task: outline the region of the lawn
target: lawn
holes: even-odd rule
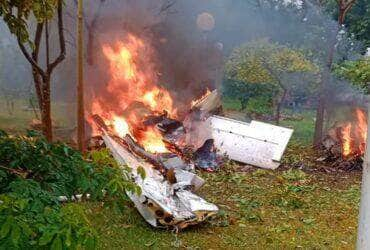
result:
[[[294,132],[292,137],[292,141],[301,143],[307,145],[309,145],[312,141],[314,131],[315,121],[315,110],[310,110],[304,109],[299,113],[286,109],[283,113],[284,120],[282,118],[280,125],[286,127],[294,129]],[[223,98],[223,109],[226,114],[230,114],[234,117],[238,119],[246,117],[246,111],[240,111],[241,106],[240,101],[234,99],[228,98]]]
[[[175,248],[188,249],[291,249],[295,248],[314,249],[353,249],[355,244],[359,197],[360,193],[359,186],[360,177],[359,173],[332,175],[317,173],[308,174],[298,170],[282,170],[278,171],[254,170],[246,172],[237,171],[235,165],[229,164],[218,173],[201,173],[208,183],[201,189],[200,194],[218,205],[221,210],[218,216],[203,225],[195,226],[177,234],[170,231],[151,228],[130,204],[126,210],[120,212],[104,207],[100,204],[87,205],[87,209],[90,219],[100,236],[98,249],[171,249]]]
[[[283,160],[283,166],[278,171],[270,171],[253,168],[243,172],[240,166],[231,163],[227,164],[218,173],[198,173],[206,180],[206,184],[200,191],[200,195],[220,206],[220,213],[214,219],[201,225],[189,228],[179,234],[166,230],[153,229],[143,220],[134,207],[130,203],[125,211],[114,211],[99,204],[89,205],[87,209],[92,223],[101,236],[99,242],[99,249],[169,249],[177,248],[184,249],[293,249],[297,248],[310,249],[353,249],[355,245],[360,189],[360,172],[329,174],[312,170],[316,167],[312,165],[316,156],[310,146],[314,125],[314,111],[305,111],[298,115],[291,115],[289,119],[282,120],[282,126],[294,128],[295,132]],[[236,102],[230,102],[223,105],[226,110],[235,112],[238,108]],[[305,165],[305,172],[292,167]],[[238,116],[244,116],[239,112]]]
[[[123,211],[110,208],[101,203],[85,203],[88,218],[100,236],[97,249],[171,249],[175,248],[186,249],[290,249],[294,248],[315,249],[353,249],[355,245],[360,188],[360,172],[328,174],[317,171],[310,171],[314,157],[309,146],[313,131],[314,119],[314,111],[305,111],[298,115],[294,115],[282,121],[282,125],[296,129],[283,161],[283,165],[279,170],[270,171],[253,168],[242,169],[243,166],[227,163],[219,172],[213,173],[198,172],[206,180],[206,184],[200,191],[200,195],[220,206],[220,213],[213,219],[203,224],[189,228],[177,234],[168,230],[154,229],[145,222],[131,203],[127,203]],[[24,110],[25,101],[19,100],[15,103],[15,111],[10,115],[4,107],[0,112],[0,128],[12,132],[23,132],[35,116],[32,112]],[[53,104],[53,112],[56,122],[63,127],[73,126],[67,114],[71,108],[69,104]],[[237,105],[233,103],[224,106],[237,111]],[[306,172],[293,168],[303,164]],[[0,103],[3,107],[4,103],[0,99]]]
[[[6,131],[10,133],[22,133],[29,129],[31,121],[36,118],[35,114],[29,106],[28,100],[24,99],[17,99],[13,100],[14,105],[12,109],[7,109],[6,101],[2,98],[0,98],[0,107],[3,107],[0,111],[0,129]],[[60,128],[69,128],[73,126],[74,117],[74,113],[73,104],[58,102],[60,103],[52,103],[52,114],[54,125]]]

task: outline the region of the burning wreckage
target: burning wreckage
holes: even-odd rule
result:
[[[173,227],[179,229],[202,222],[219,211],[217,206],[206,201],[194,193],[204,184],[204,180],[194,173],[195,167],[209,171],[214,171],[218,169],[225,155],[233,160],[265,168],[274,169],[279,166],[279,161],[292,134],[292,130],[254,121],[245,123],[215,115],[220,114],[221,98],[217,91],[207,91],[201,98],[191,103],[161,86],[155,84],[160,82],[156,67],[154,50],[149,43],[131,33],[124,40],[113,45],[105,44],[102,51],[107,61],[109,80],[97,94],[92,98],[89,122],[94,132],[100,134],[105,144],[110,150],[116,161],[131,168],[133,177],[142,190],[142,195],[128,194],[145,220],[154,227]],[[146,178],[142,178],[140,172],[145,169]],[[175,108],[175,99],[179,105]]]
[[[177,229],[182,229],[190,225],[197,224],[216,214],[218,210],[217,206],[206,201],[194,193],[204,184],[204,180],[194,173],[194,167],[209,171],[216,171],[222,162],[223,154],[237,161],[266,168],[274,169],[279,166],[279,161],[290,138],[292,130],[254,121],[250,124],[210,114],[220,107],[219,97],[216,90],[194,103],[193,107],[183,122],[178,121],[169,117],[167,112],[148,116],[142,121],[142,125],[153,127],[161,134],[161,138],[167,150],[163,152],[152,153],[145,149],[129,132],[124,135],[120,135],[115,131],[114,126],[110,126],[98,115],[93,115],[92,119],[100,132],[105,144],[110,150],[117,162],[128,165],[132,170],[132,174],[136,183],[142,190],[142,195],[128,193],[130,198],[146,221],[154,227],[173,227]],[[145,170],[145,179],[140,173],[140,168]]]
[[[323,149],[323,156],[318,159],[318,161],[323,161],[329,163],[334,168],[343,171],[350,171],[362,168],[363,158],[366,146],[367,128],[367,117],[366,110],[362,108],[354,108],[352,111],[352,117],[346,121],[337,121],[328,131],[322,142]]]

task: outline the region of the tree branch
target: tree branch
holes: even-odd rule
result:
[[[160,15],[161,14],[167,11],[174,5],[175,5],[175,4],[177,0],[167,0],[166,3],[165,3],[162,5],[160,10],[158,14]]]
[[[64,60],[66,55],[66,47],[64,35],[63,22],[63,15],[62,13],[63,9],[63,5],[62,0],[58,0],[58,5],[57,9],[58,15],[58,32],[59,38],[60,52],[59,56],[55,59],[55,61],[47,66],[47,73],[50,74],[58,64]]]
[[[36,31],[34,41],[34,49],[32,53],[32,59],[37,63],[38,63],[38,59],[40,46],[44,24],[45,23],[38,23],[36,29]],[[36,67],[32,67],[33,71],[34,83],[37,96],[38,97],[39,107],[41,110],[41,104],[43,99],[42,92],[40,86],[40,75],[36,69],[34,68]]]
[[[38,62],[38,58],[40,45],[42,35],[44,24],[45,23],[38,23],[36,29],[36,31],[34,41],[34,49],[32,53],[32,59],[36,62]]]
[[[21,41],[22,40],[18,39],[18,44],[22,52],[26,58],[32,66],[37,72],[39,74],[43,77],[47,76],[46,75],[42,68],[38,65],[38,64],[31,56],[28,52],[24,45]]]

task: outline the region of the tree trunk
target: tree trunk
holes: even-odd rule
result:
[[[50,76],[48,76],[43,79],[42,90],[43,99],[42,100],[41,116],[43,127],[42,125],[44,135],[49,142],[51,142],[53,138],[52,128],[51,109],[50,88]]]
[[[78,0],[78,24],[77,28],[78,34],[78,54],[77,71],[78,75],[77,90],[77,127],[78,147],[80,151],[84,153],[86,151],[85,138],[85,124],[84,101],[84,90],[83,67],[83,17],[84,19],[83,12],[83,0]]]
[[[316,112],[316,117],[314,137],[313,145],[317,147],[321,142],[323,137],[323,133],[325,113],[325,97],[326,85],[330,78],[330,74],[334,58],[335,51],[335,47],[337,42],[337,38],[339,31],[343,25],[345,20],[346,14],[356,2],[356,0],[351,0],[347,2],[340,0],[342,1],[338,1],[338,12],[337,28],[333,37],[329,45],[329,51],[327,61],[327,69],[324,71],[320,86],[320,93],[319,100]]]
[[[34,69],[33,71],[33,75],[34,85],[36,92],[38,102],[38,106],[41,112],[42,108],[42,91],[41,87],[42,85],[42,81],[40,76]]]
[[[56,66],[60,64],[65,58],[66,52],[66,48],[64,35],[63,12],[63,0],[57,0],[57,22],[60,51],[59,55],[51,62],[50,60],[49,39],[48,20],[37,24],[35,37],[33,46],[31,46],[32,52],[28,52],[20,37],[18,37],[18,44],[23,54],[32,66],[32,71],[39,107],[41,112],[42,130],[44,135],[49,142],[51,142],[53,137],[52,130],[50,90],[50,81],[52,73]],[[45,38],[46,60],[46,69],[42,68],[38,61],[39,52],[41,39],[44,26],[45,26]]]
[[[326,97],[325,91],[327,90],[326,86],[330,78],[330,75],[334,58],[335,51],[335,47],[337,42],[337,36],[339,32],[340,27],[338,23],[337,29],[330,40],[329,48],[326,67],[323,71],[320,81],[320,90],[318,104],[316,110],[316,116],[314,136],[313,145],[316,147],[320,146],[323,138],[324,128],[325,115],[326,103],[325,99]]]

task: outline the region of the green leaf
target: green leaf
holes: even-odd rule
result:
[[[18,245],[21,233],[21,230],[19,226],[15,224],[12,226],[11,237],[12,241],[14,245]]]
[[[66,232],[66,239],[65,243],[67,247],[70,247],[72,243],[72,238],[71,227],[69,227]]]
[[[51,250],[62,250],[63,248],[62,240],[61,239],[59,235],[55,237],[53,241],[51,246]]]
[[[45,231],[41,237],[40,237],[39,241],[39,245],[42,246],[48,245],[52,240],[54,236],[57,233],[54,231],[46,231],[46,233]]]
[[[3,225],[2,225],[0,233],[0,238],[5,238],[8,234],[10,232],[11,226],[13,222],[13,217],[9,216],[8,217]]]
[[[68,157],[69,156],[68,147],[63,147],[64,154]]]
[[[137,169],[137,172],[143,180],[146,178],[146,174],[145,169],[141,166],[140,165]]]
[[[96,242],[95,238],[91,237],[88,237],[85,243],[86,247],[86,249],[95,249],[96,247]]]

